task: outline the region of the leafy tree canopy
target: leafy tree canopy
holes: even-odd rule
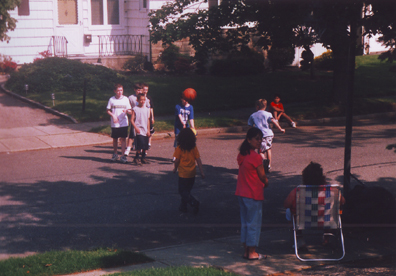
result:
[[[20,0],[1,0],[0,3],[0,41],[6,41],[8,42],[10,38],[9,37],[6,33],[11,30],[11,31],[15,29],[17,20],[11,17],[9,13],[10,10],[14,10],[20,3]]]
[[[341,101],[352,77],[351,69],[354,63],[355,50],[357,46],[358,33],[364,30],[364,34],[380,34],[380,41],[390,47],[390,51],[382,56],[392,61],[395,56],[396,36],[395,24],[396,18],[396,1],[390,0],[246,0],[223,0],[220,5],[205,9],[192,9],[197,3],[208,0],[173,0],[158,10],[150,13],[150,19],[153,42],[162,41],[165,45],[184,38],[189,38],[190,43],[196,51],[195,58],[202,61],[212,53],[227,53],[253,41],[254,45],[263,49],[274,48],[288,48],[298,46],[309,46],[318,41],[333,51],[335,63],[334,76],[334,101]]]
[[[357,27],[366,26],[366,32],[370,34],[381,34],[384,45],[395,47],[396,31],[393,27],[396,17],[396,1],[388,0],[283,0],[222,0],[221,4],[208,10],[192,9],[197,3],[208,0],[173,0],[158,10],[151,13],[150,21],[153,42],[161,41],[166,45],[183,38],[189,38],[192,46],[198,51],[204,51],[208,53],[215,51],[221,51],[228,52],[248,43],[253,36],[255,37],[255,45],[266,49],[270,46],[277,48],[310,45],[318,41],[328,48],[338,47],[351,37],[355,38],[356,34],[351,35],[351,24]]]

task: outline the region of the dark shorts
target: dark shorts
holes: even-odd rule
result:
[[[148,150],[148,146],[149,138],[148,136],[136,135],[135,140],[136,146],[136,150]]]
[[[111,136],[113,139],[122,138],[126,138],[128,135],[128,127],[122,127],[118,128],[111,128]]]

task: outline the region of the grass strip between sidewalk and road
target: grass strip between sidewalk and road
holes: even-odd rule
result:
[[[199,132],[199,129],[210,128],[225,127],[238,126],[242,126],[247,124],[247,119],[243,120],[235,118],[215,117],[209,118],[197,118],[194,120],[195,126]],[[155,130],[157,133],[166,132],[174,132],[174,120],[159,120],[155,122]],[[93,128],[89,131],[92,132],[97,133],[105,135],[111,135],[111,129],[110,125],[106,126],[101,126]]]
[[[117,267],[121,266],[146,263],[154,261],[151,258],[139,253],[129,251],[106,248],[102,248],[98,249],[85,251],[76,250],[58,251],[51,251],[33,255],[22,258],[11,258],[0,261],[0,276],[20,276],[24,275],[39,276],[61,275],[107,268]]]

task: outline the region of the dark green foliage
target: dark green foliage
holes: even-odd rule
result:
[[[114,71],[105,67],[82,63],[77,60],[72,60],[64,58],[52,57],[51,58],[39,59],[32,63],[23,65],[18,71],[11,74],[11,78],[7,83],[7,88],[15,92],[24,90],[24,85],[29,84],[29,93],[42,93],[66,91],[73,93],[82,93],[84,85],[84,80],[86,80],[87,88],[90,92],[101,91],[113,91],[115,83],[127,84],[128,82]]]
[[[191,58],[190,58],[186,56],[179,56],[175,62],[174,61],[175,72],[180,73],[186,73],[191,71],[192,69],[191,62]]]
[[[179,49],[180,50],[176,45],[172,44],[166,48],[162,53],[160,57],[161,62],[166,65],[167,69],[171,71],[174,71],[175,69],[175,64],[176,60],[180,57]]]
[[[268,58],[270,61],[270,65],[273,70],[281,69],[289,65],[293,62],[294,58],[294,49],[292,48],[271,48],[268,52]]]
[[[139,54],[134,57],[130,59],[123,65],[123,69],[131,71],[137,73],[142,72],[146,69],[144,67],[147,60],[146,57],[141,54]]]
[[[334,65],[333,54],[331,51],[328,51],[319,56],[314,59],[314,65],[317,69],[324,70],[332,70],[334,69]]]
[[[226,59],[215,60],[210,68],[210,72],[212,75],[223,76],[239,76],[256,74],[260,73],[264,71],[264,57],[260,54],[248,49],[244,49],[246,50],[231,53]]]
[[[13,10],[20,4],[20,0],[2,0],[0,4],[0,41],[9,41],[10,37],[6,34],[8,31],[12,31],[16,28],[16,24],[17,20],[14,18],[10,16],[9,11]]]

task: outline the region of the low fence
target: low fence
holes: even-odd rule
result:
[[[143,41],[144,35],[99,35],[99,57],[118,55],[131,55],[142,54],[143,48]]]

